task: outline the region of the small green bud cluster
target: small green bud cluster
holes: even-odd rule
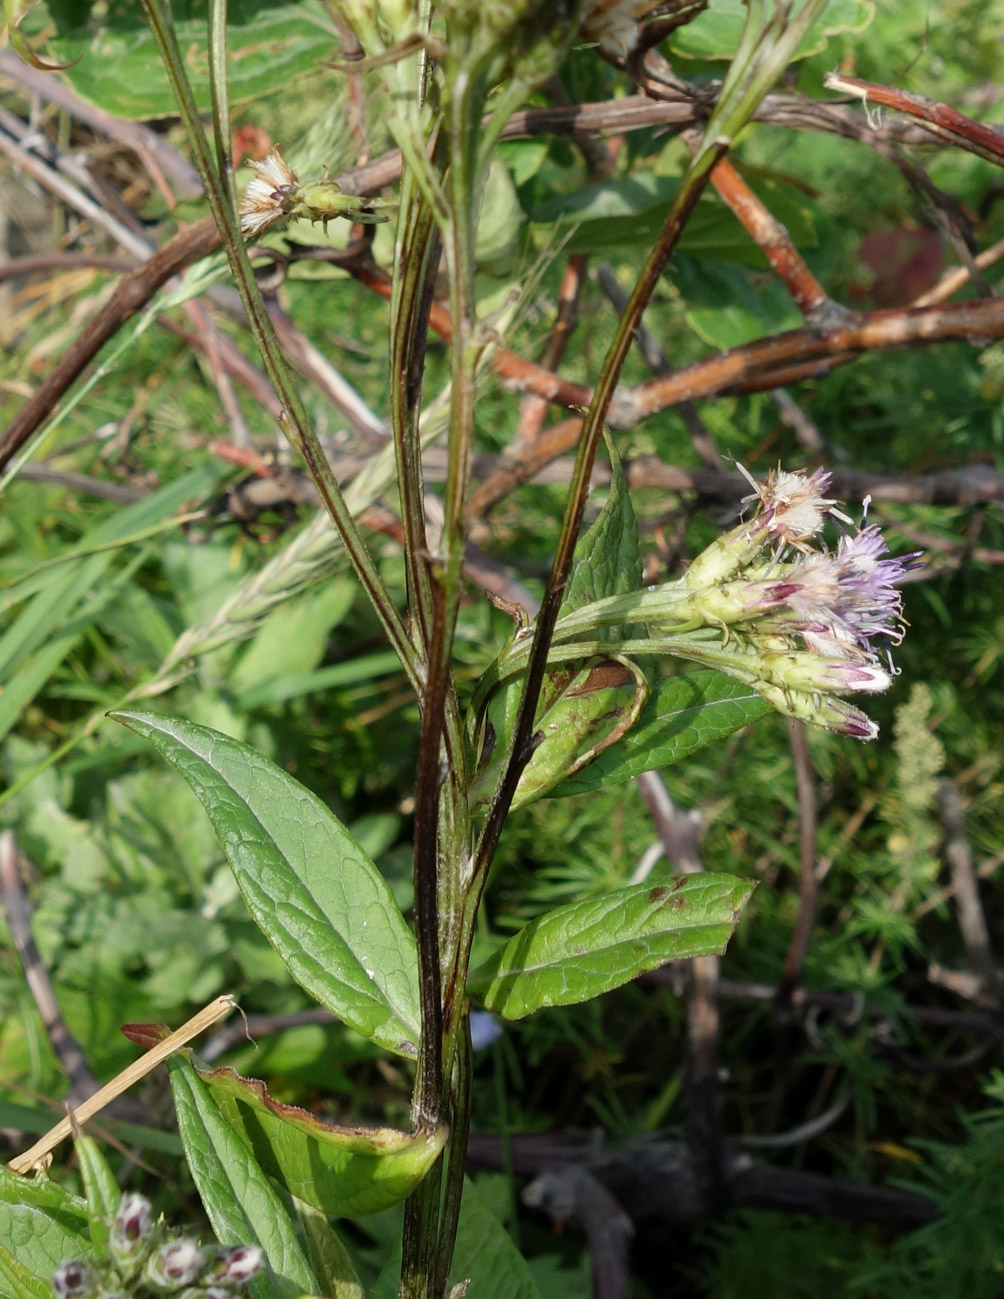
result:
[[[196,1239],[170,1231],[162,1220],[155,1222],[149,1200],[137,1193],[125,1193],[108,1228],[107,1247],[92,1261],[66,1260],[55,1271],[52,1285],[59,1299],[151,1299],[155,1296],[177,1295],[181,1299],[231,1299],[261,1268],[265,1260],[259,1245],[202,1246]]]

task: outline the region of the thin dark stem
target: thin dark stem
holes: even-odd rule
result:
[[[401,516],[405,537],[404,552],[408,583],[409,609],[415,625],[413,630],[427,655],[431,636],[432,599],[428,569],[428,541],[426,536],[422,461],[419,434],[419,417],[431,295],[430,279],[438,245],[433,217],[410,173],[406,173],[402,193],[400,245],[397,254],[391,316],[390,411],[395,447]]]
[[[466,1017],[459,1033],[456,1054],[455,1085],[453,1094],[452,1123],[445,1176],[445,1191],[440,1222],[436,1269],[433,1291],[434,1295],[445,1295],[459,1221],[463,1190],[471,1112],[472,1051],[469,1026],[469,1021]]]
[[[633,339],[635,326],[642,315],[663,270],[709,177],[710,166],[690,174],[690,183],[683,183],[662,231],[641,272],[603,365],[602,375],[583,425],[568,504],[558,545],[538,618],[515,728],[511,757],[489,809],[476,850],[476,871],[483,877],[493,856],[523,769],[532,755],[533,720],[546,669],[550,643],[570,571],[604,420]]]

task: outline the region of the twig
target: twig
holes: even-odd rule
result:
[[[117,243],[138,260],[149,257],[151,244],[108,213],[105,208],[63,177],[55,167],[34,152],[28,143],[32,134],[19,119],[0,107],[0,152],[35,179],[60,201],[109,235]],[[57,166],[65,163],[65,159],[59,155]]]
[[[26,276],[41,270],[68,270],[89,268],[124,273],[132,271],[137,264],[135,259],[128,259],[110,254],[100,254],[55,252],[55,253],[32,254],[10,259],[0,265],[0,282],[22,275]]]
[[[836,73],[829,73],[824,78],[824,88],[855,95],[864,101],[883,106],[919,119],[934,134],[987,160],[1000,165],[1004,160],[1004,136],[996,129],[975,121],[947,105],[900,89]]]
[[[711,435],[704,423],[694,402],[682,400],[676,408],[688,431],[693,448],[702,462],[710,468],[721,468],[724,464]],[[671,373],[673,368],[655,338],[642,322],[636,332],[636,345],[646,364],[654,375]],[[596,279],[605,295],[618,312],[622,312],[627,302],[627,295],[621,287],[612,268],[607,264],[601,264],[596,271]]]
[[[249,445],[251,440],[249,431],[238,401],[227,366],[222,360],[223,336],[212,321],[206,308],[201,302],[194,300],[186,305],[186,310],[195,324],[202,343],[202,350],[212,373],[213,380],[225,412],[233,441],[239,445]]]
[[[18,864],[18,849],[14,831],[7,829],[0,833],[0,890],[6,922],[25,975],[25,979],[36,1005],[48,1039],[70,1082],[68,1104],[76,1106],[99,1087],[98,1081],[91,1071],[80,1043],[71,1035],[62,1017],[47,970],[33,937],[29,908],[21,886]]]
[[[777,388],[770,394],[777,409],[782,422],[793,431],[800,446],[810,454],[816,455],[824,451],[824,443],[818,428],[801,407],[784,388]]]
[[[67,1118],[56,1125],[28,1150],[10,1162],[9,1166],[15,1173],[26,1174],[46,1157],[52,1149],[92,1117],[108,1106],[170,1055],[231,1011],[237,1003],[232,996],[224,995],[210,1003],[174,1032],[162,1037],[145,1055],[125,1068],[111,1081],[75,1107]],[[142,1029],[151,1029],[150,1025],[143,1025]]]
[[[981,901],[959,793],[954,782],[946,778],[939,783],[938,798],[945,835],[944,852],[950,866],[960,928],[966,950],[968,972],[978,981],[979,991],[976,1000],[995,1008],[1000,1006],[1000,979],[994,962],[993,951]]]
[[[800,977],[811,939],[818,903],[818,883],[816,873],[816,852],[817,814],[814,772],[804,723],[791,719],[788,724],[789,738],[794,764],[799,811],[800,858],[799,893],[800,897],[799,910],[775,998],[775,1015],[783,1021],[790,1013],[792,995]]]
[[[746,183],[728,158],[721,158],[711,172],[711,182],[716,191],[750,235],[788,291],[810,330],[829,328],[846,314],[846,310],[833,301],[811,271],[792,241],[787,231]],[[694,130],[684,130],[680,136],[692,154],[700,144],[700,133]]]
[[[90,475],[58,470],[44,464],[30,463],[23,466],[19,476],[23,479],[66,488],[70,491],[124,504],[131,503],[144,498],[149,493],[143,489],[98,479]]]
[[[945,301],[960,289],[964,287],[970,282],[971,276],[967,267],[958,267],[947,271],[931,289],[916,299],[912,305],[916,307],[926,306]],[[974,257],[974,263],[979,270],[985,270],[998,263],[1004,256],[1004,239],[1001,239]]]
[[[667,1225],[692,1222],[703,1217],[704,1209],[695,1193],[688,1151],[681,1143],[648,1140],[630,1142],[619,1150],[595,1151],[588,1139],[547,1133],[508,1138],[515,1173],[528,1176],[543,1169],[578,1164],[586,1166],[608,1189],[640,1229],[646,1223],[663,1232]],[[840,1216],[854,1221],[873,1222],[895,1230],[911,1230],[937,1217],[937,1209],[928,1197],[890,1187],[876,1187],[794,1170],[754,1164],[749,1156],[732,1150],[728,1159],[728,1200],[733,1207],[770,1208],[789,1213]],[[502,1139],[474,1133],[468,1143],[468,1163],[479,1168],[502,1169]]]
[[[208,219],[179,234],[155,255],[164,278],[154,271],[131,282],[125,298],[116,296],[90,325],[0,438],[0,469],[20,448],[103,344],[173,274],[219,246],[215,229]],[[780,344],[781,356],[762,348],[740,349],[668,377],[639,413],[624,412],[618,426],[629,427],[656,410],[728,391],[756,391],[824,370],[852,358],[832,348],[833,339],[818,340],[809,357],[798,357],[799,345],[789,334]],[[528,135],[631,130],[657,123],[685,125],[697,120],[693,103],[656,103],[641,95],[610,103],[530,110],[514,115],[503,136],[510,139]],[[1004,325],[991,310],[990,317],[966,315],[917,320],[899,336],[890,324],[874,320],[877,336],[852,334],[845,345],[854,350],[937,341],[947,338],[990,339],[1004,335]],[[857,139],[863,134],[859,114],[849,113],[838,105],[823,105],[801,96],[770,95],[759,108],[756,119],[795,129],[827,131]],[[496,369],[526,390],[576,409],[589,403],[590,392],[578,385],[563,385],[553,374],[512,357],[507,365],[505,349],[498,352]],[[401,156],[396,151],[336,178],[347,193],[373,193],[400,176]],[[929,142],[934,138],[924,131],[902,130],[902,124],[875,132],[875,138]],[[617,400],[611,408],[611,422],[617,422]],[[136,304],[121,314],[127,298]],[[141,284],[148,290],[144,296],[137,292]]]
[[[592,1292],[594,1299],[626,1299],[629,1281],[628,1252],[634,1229],[630,1218],[607,1188],[582,1163],[571,1163],[544,1172],[523,1190],[522,1199],[525,1204],[547,1213],[559,1228],[570,1222],[582,1227],[587,1239],[592,1267]]]
[[[801,973],[811,940],[818,905],[818,881],[816,873],[816,849],[817,817],[814,773],[804,723],[788,718],[787,726],[795,773],[799,812],[800,857],[799,884],[799,909],[774,1000],[775,1060],[771,1093],[765,1108],[765,1124],[768,1129],[776,1128],[782,1110],[789,1081],[794,1045],[792,1026],[792,995]]]
[[[710,1210],[718,1211],[725,1199],[726,1167],[718,1078],[720,1021],[716,999],[721,960],[716,956],[694,957],[686,963],[688,990],[687,1004],[688,1054],[684,1075],[688,1104],[685,1132],[699,1195]],[[699,852],[700,820],[677,810],[659,773],[647,772],[637,780],[670,864],[681,874],[700,874],[705,868]]]
[[[143,124],[114,117],[77,96],[66,82],[59,78],[30,67],[10,49],[0,49],[0,76],[6,77],[38,96],[51,102],[100,133],[118,140],[136,151],[153,176],[163,172],[185,196],[194,197],[201,193],[202,187],[195,168],[170,145],[167,139]]]
[[[102,347],[126,321],[142,309],[161,286],[187,266],[211,252],[220,244],[216,228],[209,218],[184,229],[135,270],[121,280],[104,307],[85,327],[75,342],[14,418],[0,438],[0,470],[4,467],[40,425]]]

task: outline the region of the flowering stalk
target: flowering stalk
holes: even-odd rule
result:
[[[587,639],[603,629],[641,624],[650,639],[624,641],[617,649],[627,654],[668,654],[711,666],[753,687],[779,711],[856,738],[875,738],[878,728],[859,710],[832,695],[883,692],[891,684],[893,669],[889,647],[901,643],[905,630],[899,586],[917,557],[890,558],[879,529],[872,524],[840,537],[835,551],[812,547],[827,517],[850,523],[827,493],[831,475],[819,469],[811,474],[776,472],[746,500],[758,502],[754,515],[709,546],[677,581],[609,597],[574,610],[557,621],[548,664],[610,651],[610,643]],[[531,653],[527,637],[517,638],[481,686],[471,712],[479,717],[492,690],[504,678],[525,670]]]

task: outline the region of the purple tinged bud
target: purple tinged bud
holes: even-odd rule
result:
[[[766,681],[754,683],[757,690],[778,712],[855,739],[872,740],[878,737],[879,728],[869,717],[851,704],[834,696],[783,688]]]
[[[210,1251],[210,1262],[203,1272],[201,1278],[203,1284],[224,1286],[242,1286],[260,1270],[264,1262],[263,1250],[257,1245],[216,1246],[215,1252]]]
[[[181,1237],[166,1242],[157,1248],[147,1260],[143,1274],[144,1281],[153,1288],[164,1291],[179,1290],[192,1285],[200,1276],[205,1266],[206,1256],[201,1246],[191,1238]]]
[[[82,1299],[93,1294],[96,1287],[97,1279],[93,1270],[85,1261],[66,1260],[58,1266],[53,1276],[53,1287],[60,1299]]]
[[[125,1269],[132,1269],[145,1258],[153,1239],[154,1224],[151,1203],[139,1193],[132,1192],[123,1196],[112,1224],[108,1243],[110,1252],[115,1262]]]
[[[886,690],[892,683],[889,674],[873,663],[850,654],[847,658],[824,658],[807,650],[788,653],[767,653],[760,658],[760,669],[768,679],[781,688],[809,692],[835,693],[848,691],[876,693]]]

